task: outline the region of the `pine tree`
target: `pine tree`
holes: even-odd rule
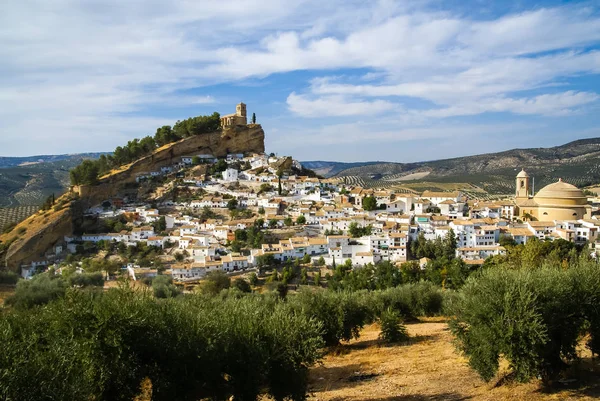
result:
[[[256,124],[256,115],[254,112],[252,115],[252,124]]]

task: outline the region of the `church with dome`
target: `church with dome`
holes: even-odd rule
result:
[[[516,176],[515,215],[520,218],[526,220],[548,221],[561,220],[577,220],[591,217],[591,206],[587,204],[587,199],[582,190],[571,184],[565,182],[560,179],[556,182],[543,187],[538,193],[533,196],[530,195],[530,176],[523,170]]]

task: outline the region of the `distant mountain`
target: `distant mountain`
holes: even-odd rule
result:
[[[0,168],[4,168],[21,166],[45,163],[50,163],[60,161],[76,160],[80,161],[85,158],[89,158],[94,159],[98,158],[103,154],[108,154],[108,152],[97,152],[93,153],[66,154],[60,155],[43,155],[20,157],[4,157],[0,156]]]
[[[540,188],[560,178],[579,187],[600,183],[600,137],[573,141],[564,145],[548,148],[516,149],[500,152],[441,160],[412,163],[371,162],[361,163],[344,163],[321,161],[302,162],[303,166],[310,168],[327,177],[345,177],[346,182],[371,187],[388,187],[399,186],[425,188],[422,183],[426,182],[433,188],[444,189],[448,183],[464,183],[493,194],[514,192],[514,177],[522,167],[534,178],[536,187]]]
[[[68,187],[70,182],[69,175],[69,170],[81,163],[83,159],[97,159],[102,153],[88,153],[65,155],[51,155],[24,157],[0,157],[0,207],[9,206],[32,205],[40,205],[50,194],[61,195]]]

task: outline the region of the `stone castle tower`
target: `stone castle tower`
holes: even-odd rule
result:
[[[247,118],[246,106],[247,105],[243,103],[239,103],[236,107],[236,115],[240,117]]]
[[[529,175],[522,169],[520,173],[516,176],[516,193],[515,195],[517,199],[528,199],[530,194]]]
[[[230,127],[240,125],[247,125],[247,117],[246,104],[240,102],[236,107],[236,112],[232,114],[221,116],[221,127]]]

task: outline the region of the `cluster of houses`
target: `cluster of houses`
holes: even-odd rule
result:
[[[420,194],[348,186],[338,180],[277,173],[283,157],[256,155],[229,155],[226,159],[228,166],[221,174],[198,182],[184,180],[182,185],[202,189],[202,195],[191,201],[179,203],[171,201],[152,207],[111,200],[111,209],[101,205],[89,211],[103,217],[128,215],[129,229],[116,233],[93,234],[65,237],[65,241],[50,253],[75,252],[81,243],[105,241],[133,245],[141,242],[164,249],[171,257],[182,253],[184,261],[168,263],[167,270],[178,281],[197,280],[213,269],[231,272],[255,267],[262,256],[268,255],[281,262],[308,255],[314,259],[322,258],[329,264],[350,261],[355,267],[382,261],[401,263],[410,259],[409,245],[421,236],[428,240],[455,234],[457,247],[455,256],[470,264],[482,264],[486,258],[507,252],[500,242],[501,237],[510,238],[520,245],[533,238],[547,240],[562,239],[581,244],[597,245],[600,221],[591,216],[569,220],[528,221],[519,214],[519,207],[513,199],[494,201],[471,199],[460,191],[444,192],[426,191]],[[241,253],[232,252],[231,245],[236,231],[259,225],[261,229],[284,229],[295,230],[294,236]],[[207,153],[182,157],[177,163],[139,177],[174,174],[198,162],[213,163],[217,160]],[[229,219],[228,205],[231,199],[237,199],[237,208],[250,210],[253,217]],[[193,216],[207,208],[217,210],[224,218],[203,220]],[[153,227],[154,223],[164,218],[165,229],[158,233]],[[24,266],[26,272],[47,262],[41,261],[35,266]],[[362,229],[359,236],[351,236],[356,228]],[[376,207],[366,207],[366,198],[371,198],[369,204]]]

